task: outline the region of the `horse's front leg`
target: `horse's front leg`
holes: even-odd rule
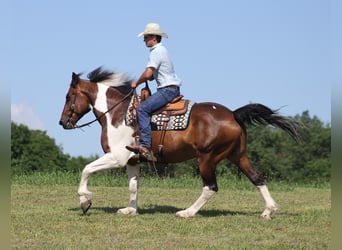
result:
[[[105,155],[94,161],[86,165],[82,172],[80,184],[78,189],[78,193],[79,195],[81,208],[84,214],[87,212],[92,204],[92,193],[88,190],[87,185],[88,179],[90,175],[91,174],[95,172],[109,169],[114,168],[123,167],[123,165],[119,163],[111,153],[106,153]]]
[[[119,214],[129,215],[130,214],[137,214],[138,212],[138,198],[139,178],[139,174],[140,168],[137,164],[136,166],[127,165],[127,171],[129,183],[130,198],[128,207],[119,209],[117,212]]]

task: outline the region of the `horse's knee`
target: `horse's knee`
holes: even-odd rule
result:
[[[138,178],[139,177],[135,176],[131,178],[130,177],[129,184],[129,191],[132,193],[136,193],[138,189]]]
[[[127,165],[127,174],[129,179],[133,178],[131,177],[137,177],[138,179],[140,171],[140,167],[139,166],[135,166]]]
[[[83,168],[82,172],[82,176],[89,176],[87,175],[91,174],[91,164],[90,163],[88,164]]]

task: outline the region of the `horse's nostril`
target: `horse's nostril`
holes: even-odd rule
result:
[[[59,125],[64,126],[67,122],[69,119],[67,119],[63,117],[63,118],[60,119],[59,124]]]

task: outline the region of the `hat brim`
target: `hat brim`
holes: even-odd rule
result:
[[[165,38],[168,38],[168,35],[166,33],[162,32],[145,32],[145,31],[140,33],[136,36],[139,37],[146,35],[158,35]]]

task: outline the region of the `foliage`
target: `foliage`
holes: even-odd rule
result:
[[[330,181],[331,159],[330,161],[331,149],[331,129],[329,124],[325,125],[316,117],[311,118],[306,110],[301,116],[297,115],[294,119],[298,120],[303,124],[302,133],[303,141],[299,143],[284,132],[269,126],[265,127],[255,126],[251,126],[247,128],[248,142],[248,153],[251,161],[265,176],[267,180],[272,180],[304,183],[318,183]],[[12,161],[11,168],[13,174],[19,174],[40,171],[52,171],[59,170],[80,173],[86,164],[98,158],[96,155],[88,158],[80,156],[76,157],[72,157],[63,153],[61,148],[55,145],[55,140],[47,136],[46,132],[37,130],[31,130],[23,125],[18,125],[12,122],[11,147],[11,157]],[[146,176],[152,176],[156,175],[164,177],[180,177],[184,175],[198,176],[199,172],[196,158],[188,161],[176,164],[163,165],[157,164],[156,166],[143,164],[142,168],[142,174]],[[238,168],[226,160],[224,160],[217,165],[217,175],[226,179],[236,178],[242,178],[243,174],[239,172]],[[117,174],[125,176],[125,169],[115,170]]]
[[[317,119],[317,117],[310,118],[308,112],[303,112],[302,116],[294,117],[302,123],[302,141],[298,143],[284,132],[270,127],[253,127],[248,130],[248,151],[250,159],[266,176],[270,180],[274,179],[279,180],[285,180],[293,182],[306,182],[329,181],[330,177],[331,163],[330,159],[331,151],[331,130],[330,126],[324,126],[322,122]]]
[[[75,157],[70,157],[67,163],[67,170],[73,172],[77,173],[82,171],[85,166],[90,162],[95,160],[99,157],[95,155],[96,156],[94,156],[87,158],[81,156]]]
[[[25,173],[35,171],[53,171],[59,169],[65,169],[68,160],[68,156],[64,154],[60,148],[55,144],[55,140],[47,136],[46,131],[34,130],[29,130],[26,126],[22,125],[17,125],[13,122],[11,125],[11,167],[12,173]]]

